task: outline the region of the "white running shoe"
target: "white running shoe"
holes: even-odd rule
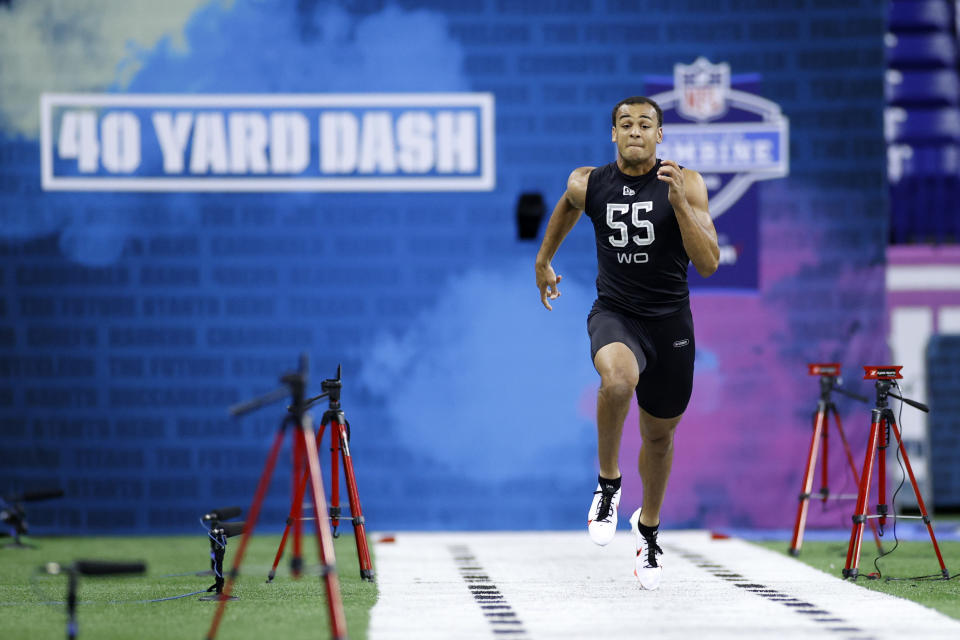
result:
[[[639,507],[630,518],[631,530],[636,537],[636,554],[634,575],[638,578],[641,588],[648,590],[655,590],[659,588],[662,572],[662,567],[659,563],[656,556],[663,553],[657,543],[657,533],[647,539],[642,535],[638,527],[641,511]]]
[[[622,491],[618,488],[615,493],[611,495],[603,492],[598,483],[588,514],[588,531],[593,542],[599,545],[606,545],[615,537],[618,519],[617,511]]]

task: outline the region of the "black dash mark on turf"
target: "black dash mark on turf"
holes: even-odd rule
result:
[[[521,621],[498,588],[486,573],[468,547],[464,545],[449,545],[449,549],[460,574],[472,595],[497,636],[528,637]]]
[[[809,619],[822,625],[824,630],[842,634],[865,634],[866,632],[858,627],[848,624],[846,620],[835,616],[830,612],[819,608],[814,604],[800,600],[763,584],[752,582],[746,577],[697,553],[664,545],[668,549],[716,577],[731,583],[735,586],[772,602],[776,602],[801,615],[816,616]],[[857,640],[871,640],[867,635],[856,635]]]

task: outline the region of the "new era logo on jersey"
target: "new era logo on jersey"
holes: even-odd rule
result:
[[[632,189],[624,185],[623,190],[623,195],[626,196],[634,196],[636,192]]]

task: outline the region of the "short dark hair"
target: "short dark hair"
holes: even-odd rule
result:
[[[654,107],[657,114],[657,123],[658,127],[662,127],[663,121],[663,113],[661,107],[653,100],[647,97],[641,96],[634,96],[623,99],[614,106],[612,113],[612,126],[616,126],[617,113],[620,107],[624,105],[639,104],[648,104]]]

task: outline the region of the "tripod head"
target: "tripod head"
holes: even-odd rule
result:
[[[299,418],[303,415],[307,407],[305,401],[305,396],[308,378],[309,361],[306,353],[302,353],[299,360],[299,366],[297,371],[285,374],[279,379],[288,387],[292,400],[292,404],[288,406],[288,410]]]
[[[826,402],[830,403],[831,397],[831,393],[835,391],[841,394],[864,403],[870,401],[866,397],[847,390],[841,387],[842,381],[840,377],[841,363],[812,363],[808,365],[808,375],[816,375],[820,377],[820,400]]]
[[[289,372],[280,377],[280,381],[284,386],[250,400],[232,406],[228,409],[232,416],[238,417],[272,404],[288,397],[292,397],[292,404],[288,406],[288,410],[296,415],[301,415],[306,409],[304,398],[307,385],[309,364],[307,353],[302,353],[299,358],[298,371]]]
[[[899,373],[903,366],[864,366],[865,373],[864,379],[875,380],[876,396],[876,409],[887,409],[887,397],[891,396],[913,407],[925,412],[929,412],[929,407],[923,403],[904,397],[890,390],[896,385],[896,380],[904,377]]]
[[[306,400],[306,408],[309,408],[323,398],[329,398],[329,405],[331,410],[335,410],[339,409],[342,386],[342,365],[338,364],[336,378],[326,379],[321,382],[322,393]]]

